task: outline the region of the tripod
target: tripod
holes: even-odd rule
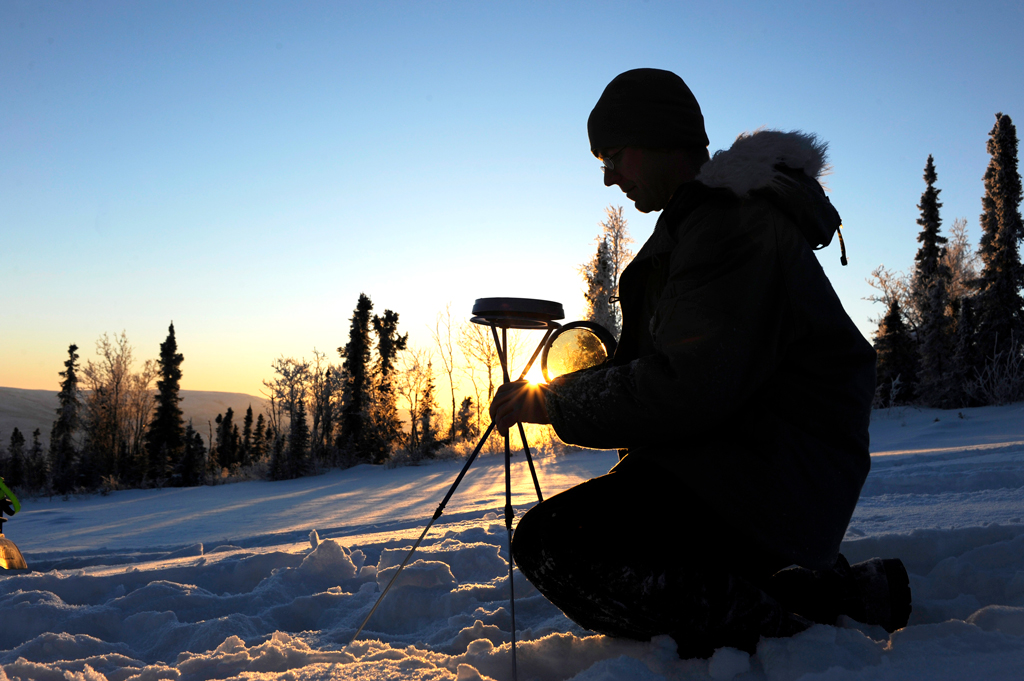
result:
[[[517,380],[525,378],[550,337],[561,326],[554,320],[564,318],[561,305],[550,301],[513,298],[486,298],[475,301],[471,322],[490,327],[502,370],[503,383],[511,383],[508,365],[508,329],[545,330],[544,335]],[[359,627],[352,639],[356,640],[434,523],[442,514],[447,503],[451,498],[496,426],[490,423],[452,485],[418,538]],[[504,510],[508,541],[512,663],[513,679],[517,679],[515,604],[513,576],[514,564],[511,545],[513,530],[514,511],[511,500],[511,465],[510,434],[504,435],[505,491],[506,502]],[[520,421],[517,426],[538,500],[544,501],[523,425]]]

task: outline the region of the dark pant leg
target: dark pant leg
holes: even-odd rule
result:
[[[721,645],[752,646],[760,634],[776,635],[784,629],[788,614],[753,584],[782,566],[749,555],[740,532],[722,525],[674,480],[658,471],[614,472],[583,483],[537,505],[522,518],[513,538],[513,555],[522,572],[554,604],[581,626],[608,635],[644,640],[659,634],[673,634],[683,650],[685,641],[693,642],[694,654],[704,654]]]

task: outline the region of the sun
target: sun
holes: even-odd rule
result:
[[[530,370],[525,377],[530,384],[544,384],[547,382],[544,378],[542,370],[539,361],[535,361]]]

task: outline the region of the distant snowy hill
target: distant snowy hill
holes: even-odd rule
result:
[[[34,390],[0,387],[0,447],[5,447],[12,431],[16,426],[30,441],[32,432],[38,427],[44,445],[48,443],[50,430],[54,421],[57,405],[57,391]],[[263,411],[266,402],[263,398],[241,393],[183,390],[179,393],[183,398],[181,404],[186,424],[191,418],[196,429],[207,439],[207,424],[231,407],[238,416],[243,416],[248,406],[252,405],[254,416]]]
[[[478,681],[511,679],[509,588],[502,457],[489,456],[476,462],[405,572],[354,644],[350,639],[460,470],[459,460],[395,469],[368,465],[275,484],[261,481],[187,489],[131,490],[74,499],[30,499],[5,528],[37,572],[0,575],[0,680],[242,679]],[[642,643],[595,636],[572,623],[515,573],[519,679],[523,681],[649,681],[729,679],[740,681],[900,681],[1020,680],[1024,674],[1024,404],[950,411],[903,409],[876,412],[872,422],[872,468],[842,548],[852,562],[878,555],[903,558],[910,573],[915,607],[908,626],[892,634],[843,618],[834,626],[817,625],[791,639],[762,639],[755,656],[723,647],[709,660],[680,660],[669,636]],[[540,458],[536,468],[546,497],[605,471],[617,460],[613,452],[593,452]],[[523,457],[517,456],[511,472],[517,517],[536,501]],[[689,560],[685,538],[666,531],[665,541],[679,545],[681,560]]]

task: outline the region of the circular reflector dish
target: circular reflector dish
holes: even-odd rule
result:
[[[541,359],[541,368],[546,381],[550,381],[562,375],[600,365],[612,357],[615,351],[616,343],[613,335],[601,325],[587,321],[577,321],[562,326],[551,335],[544,347]]]

